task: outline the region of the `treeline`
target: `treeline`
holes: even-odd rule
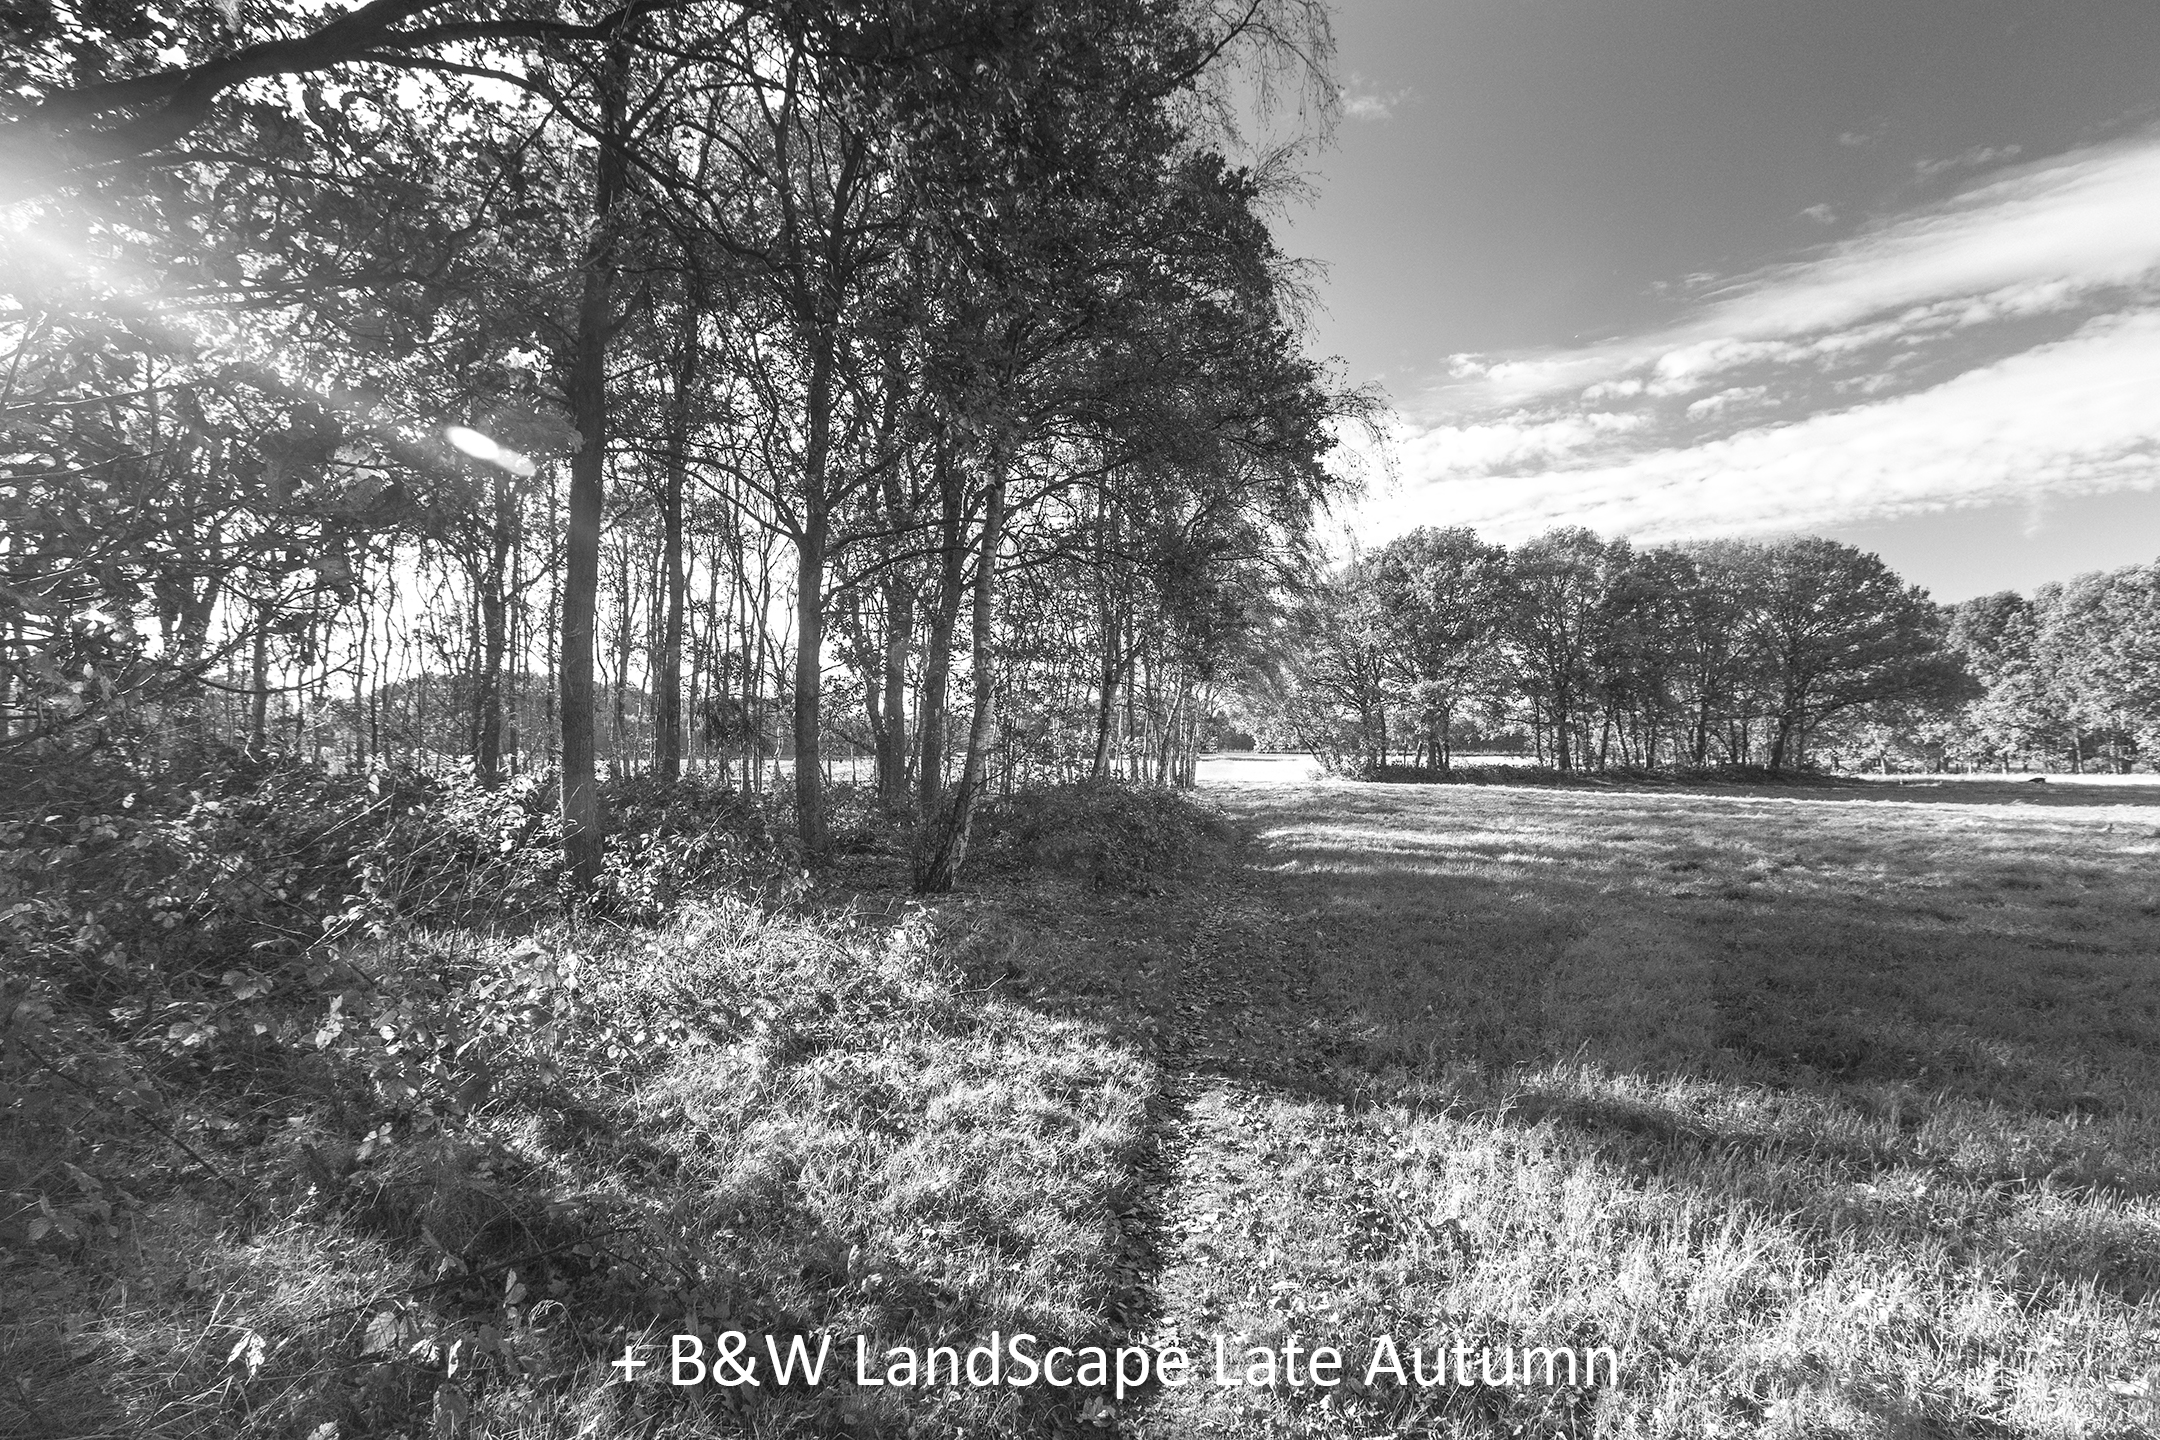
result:
[[[2160,562],[2077,576],[2068,582],[2041,586],[2031,598],[2010,591],[1983,596],[1956,606],[1950,630],[1950,641],[1983,688],[1981,696],[1945,719],[1868,736],[1885,762],[1948,763],[1973,768],[2125,771],[2160,757]]]
[[[2160,745],[2160,565],[2086,576],[2028,599],[2006,593],[1944,608],[1865,552],[1823,538],[1638,547],[1579,529],[1560,529],[1509,550],[1461,529],[1420,529],[1346,565],[1299,615],[1288,663],[1256,707],[1265,727],[1347,769],[1375,775],[1397,766],[1444,772],[1459,745],[1521,750],[1561,770],[1729,765],[1913,768],[2127,767]]]
[[[33,7],[14,17],[0,73],[0,160],[10,207],[0,365],[0,754],[47,771],[90,753],[155,765],[207,740],[338,764],[461,764],[488,786],[524,769],[556,774],[569,868],[589,884],[607,831],[599,773],[722,768],[749,787],[787,777],[803,850],[826,850],[826,757],[861,752],[882,802],[914,818],[916,882],[951,885],[982,793],[1017,776],[1188,775],[1211,689],[1265,629],[1278,583],[1302,570],[1334,423],[1368,408],[1302,356],[1289,267],[1260,217],[1274,170],[1223,158],[1231,79],[1330,98],[1325,12],[1316,1],[968,0],[561,3],[479,15],[443,0],[375,0],[351,9],[184,3],[79,21]]]

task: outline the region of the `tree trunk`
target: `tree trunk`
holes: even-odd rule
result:
[[[976,800],[983,783],[994,706],[995,672],[992,645],[997,559],[1004,520],[1005,483],[1002,457],[997,457],[986,499],[982,544],[974,585],[971,644],[972,714],[963,769],[945,816],[927,817],[923,837],[928,841],[927,852],[919,850],[915,870],[916,889],[923,893],[944,893],[952,889],[964,862]]]
[[[594,674],[600,541],[607,440],[606,351],[611,329],[616,264],[615,205],[623,185],[625,166],[622,131],[628,63],[628,34],[619,29],[601,78],[603,127],[597,162],[592,234],[583,266],[583,284],[569,386],[570,410],[583,442],[571,460],[565,541],[559,681],[562,749],[561,810],[565,867],[575,892],[589,892],[597,885],[601,868],[604,817],[596,775]]]
[[[882,682],[883,723],[877,735],[876,784],[881,803],[896,810],[906,804],[908,740],[906,706],[906,677],[914,621],[915,593],[907,578],[896,574],[885,582],[886,622]]]
[[[255,610],[251,662],[249,716],[247,750],[250,755],[259,758],[266,754],[268,746],[268,705],[269,693],[268,670],[269,627],[272,617],[272,607],[266,602],[256,604]]]
[[[1785,763],[1795,730],[1794,717],[1789,713],[1779,715],[1768,759],[1767,768],[1774,772],[1781,770]]]
[[[1118,682],[1124,658],[1122,651],[1123,617],[1118,601],[1118,586],[1111,582],[1117,538],[1117,512],[1114,493],[1105,498],[1097,536],[1097,567],[1101,601],[1100,624],[1103,648],[1094,741],[1089,774],[1096,781],[1109,779],[1112,735],[1115,727]]]
[[[826,843],[821,737],[822,659],[824,618],[823,595],[828,519],[821,502],[811,499],[797,543],[796,647],[792,712],[792,735],[794,750],[794,790],[798,836],[806,859],[815,860],[823,856]]]
[[[918,704],[918,808],[924,824],[930,824],[943,800],[945,751],[952,640],[962,596],[964,557],[962,549],[962,493],[956,469],[942,449],[937,464],[940,498],[941,560],[937,593],[926,644],[923,685]]]
[[[1091,779],[1104,780],[1109,776],[1112,737],[1115,723],[1118,682],[1123,668],[1118,653],[1118,633],[1106,626],[1104,637],[1105,650],[1103,667],[1099,679],[1100,687],[1090,773]]]
[[[507,476],[498,475],[493,482],[493,509],[488,550],[479,586],[480,649],[475,688],[474,729],[474,762],[477,781],[490,789],[500,782],[504,716],[503,671],[508,646],[507,603],[508,570],[512,536],[512,503]]]
[[[668,417],[664,480],[660,507],[664,604],[659,651],[655,658],[654,767],[662,782],[672,783],[680,780],[683,754],[682,688],[684,625],[688,578],[684,560],[684,519],[690,403],[699,358],[699,313],[694,308],[687,310]]]
[[[798,494],[802,507],[800,531],[797,535],[796,600],[797,626],[792,725],[797,832],[806,860],[815,862],[823,857],[827,842],[821,740],[824,616],[824,583],[830,522],[828,481],[835,386],[834,336],[827,328],[813,350],[805,407],[806,439]]]

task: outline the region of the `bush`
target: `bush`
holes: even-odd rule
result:
[[[1119,781],[1091,781],[1017,792],[986,807],[978,822],[982,859],[1022,870],[1046,870],[1087,876],[1096,886],[1144,892],[1214,856],[1235,833],[1221,817],[1184,794],[1165,789],[1136,787]]]
[[[127,1114],[162,1128],[161,1082],[193,1090],[206,1067],[286,1065],[294,1056],[326,1055],[365,1077],[386,1101],[457,1113],[471,1094],[472,1071],[451,1062],[460,1027],[451,1011],[467,978],[397,939],[422,926],[520,927],[562,907],[563,878],[552,785],[530,778],[494,790],[402,769],[336,777],[308,766],[197,747],[182,781],[122,749],[0,769],[0,940],[10,962],[0,977],[0,1147],[22,1160],[0,1170],[0,1241],[71,1239],[110,1227],[106,1196],[79,1178],[62,1194],[52,1177],[81,1171],[94,1119]],[[798,883],[759,800],[706,785],[636,781],[612,787],[602,892],[595,903],[617,921],[655,922],[691,896],[782,890]],[[400,952],[422,953],[416,970]]]

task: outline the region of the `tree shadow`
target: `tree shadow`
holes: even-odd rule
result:
[[[1925,1247],[1947,1265],[2028,1296],[2089,1294],[2133,1308],[2160,1294],[2160,1245],[2125,1207],[2160,1195],[2160,1005],[2151,994],[2150,881],[2116,817],[2093,816],[2066,840],[2056,827],[1953,832],[1902,805],[1856,814],[1811,794],[1772,810],[1750,795],[1683,795],[1647,811],[1640,796],[1473,788],[1243,791],[1234,806],[1256,835],[1244,868],[1169,896],[1094,904],[1052,887],[1022,912],[1036,940],[1024,956],[976,976],[1060,1013],[1117,1016],[1179,1082],[1333,1106],[1438,1109],[1519,1135],[1563,1134],[1606,1169],[1683,1189],[1713,1211],[1760,1206],[1768,1169],[1801,1232],[1894,1255]],[[1965,1433],[1925,1407],[1871,1393],[1847,1398],[1893,1434]],[[2062,808],[2126,802],[2063,795]]]

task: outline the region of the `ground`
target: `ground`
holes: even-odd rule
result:
[[[1300,762],[1221,760],[1202,779],[1231,836],[1182,871],[1054,862],[984,870],[967,892],[925,909],[905,897],[891,858],[867,850],[782,909],[701,902],[657,927],[401,937],[399,964],[436,963],[506,1027],[491,1096],[455,1125],[380,1127],[311,1048],[202,1060],[186,1154],[145,1126],[116,1130],[83,1178],[128,1177],[106,1242],[45,1240],[0,1261],[0,1435],[652,1437],[700,1436],[2019,1436],[2122,1440],[2160,1431],[2160,785],[2149,779],[1741,785],[1363,785],[1311,780]],[[640,1336],[827,1329],[925,1349],[1022,1329],[1078,1344],[1183,1343],[1203,1382],[1132,1393],[860,1388],[845,1380],[775,1393],[627,1383],[607,1365]],[[1380,1335],[1401,1346],[1611,1348],[1618,1384],[1220,1387],[1212,1346],[1335,1345],[1361,1363]]]
[[[1256,836],[1245,872],[1208,895],[1189,934],[1135,968],[1090,934],[1063,934],[1038,949],[1029,982],[1049,992],[1099,985],[1159,1020],[1168,1114],[1154,1204],[1156,1329],[1203,1350],[1213,1334],[1360,1344],[1378,1334],[1522,1345],[1618,1346],[1625,1374],[1618,1387],[1271,1393],[1188,1385],[1130,1408],[1144,1434],[2145,1435],[2160,1425],[2160,875],[2160,786],[2008,782],[1706,790],[1284,784],[1281,765],[1220,766],[1209,793]]]

